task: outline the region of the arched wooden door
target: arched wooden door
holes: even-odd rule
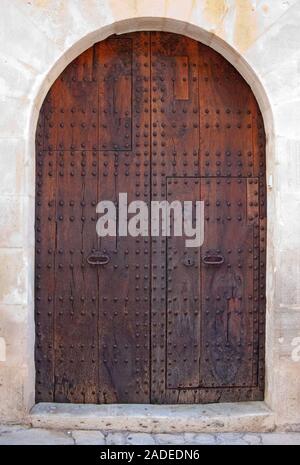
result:
[[[187,403],[259,400],[263,398],[264,378],[265,262],[266,233],[265,138],[262,117],[251,89],[234,68],[215,51],[187,37],[163,32],[139,32],[109,38],[96,44],[73,61],[53,84],[41,108],[36,137],[37,150],[36,163],[36,401],[91,403]],[[200,249],[185,249],[183,238],[112,237],[98,238],[96,232],[96,204],[100,199],[117,201],[119,192],[128,192],[128,200],[170,200],[201,199],[205,201],[205,243]],[[92,251],[100,251],[108,257],[108,264],[96,266],[87,262]]]

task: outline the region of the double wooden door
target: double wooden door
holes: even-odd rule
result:
[[[36,401],[91,403],[188,403],[255,400],[263,399],[264,377],[265,258],[266,213],[265,196],[265,135],[260,111],[250,88],[234,68],[215,51],[187,37],[163,32],[139,32],[109,38],[96,44],[73,61],[53,84],[41,108],[36,137],[36,272],[35,276],[36,366]],[[200,248],[185,248],[185,237],[116,236],[99,238],[96,232],[96,205],[101,200],[112,200],[117,206],[119,193],[127,193],[128,201],[143,200],[149,205],[152,200],[204,200],[204,245]],[[108,258],[101,264],[90,263],[97,253]]]

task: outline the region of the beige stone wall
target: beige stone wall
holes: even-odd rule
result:
[[[224,55],[243,75],[252,87],[263,112],[267,132],[268,206],[268,236],[266,402],[275,413],[278,427],[295,427],[300,425],[300,33],[300,0],[20,0],[1,0],[0,7],[0,225],[0,422],[26,420],[27,414],[34,402],[34,356],[33,284],[34,220],[34,136],[37,117],[43,98],[54,80],[68,63],[89,46],[111,34],[139,30],[163,30],[182,33],[208,44]]]

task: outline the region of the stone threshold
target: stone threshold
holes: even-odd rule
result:
[[[30,412],[29,421],[33,427],[53,429],[123,431],[157,433],[192,432],[205,433],[232,432],[267,432],[275,430],[275,418],[273,413],[264,402],[241,402],[235,403],[176,405],[115,404],[104,405],[40,403],[35,405]]]

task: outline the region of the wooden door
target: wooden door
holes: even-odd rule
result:
[[[265,196],[265,135],[260,111],[250,88],[232,66],[213,50],[186,37],[170,33],[144,32],[111,37],[91,47],[70,64],[52,86],[41,108],[36,137],[37,150],[36,171],[36,272],[35,276],[36,326],[36,401],[91,403],[188,403],[255,400],[263,399],[264,377],[265,260],[266,213]],[[99,238],[96,233],[96,205],[101,200],[112,200],[117,206],[119,193],[127,193],[129,200],[144,200],[149,206],[151,200],[203,200],[205,204],[204,245],[200,248],[186,248],[184,237],[142,237],[122,236]]]

